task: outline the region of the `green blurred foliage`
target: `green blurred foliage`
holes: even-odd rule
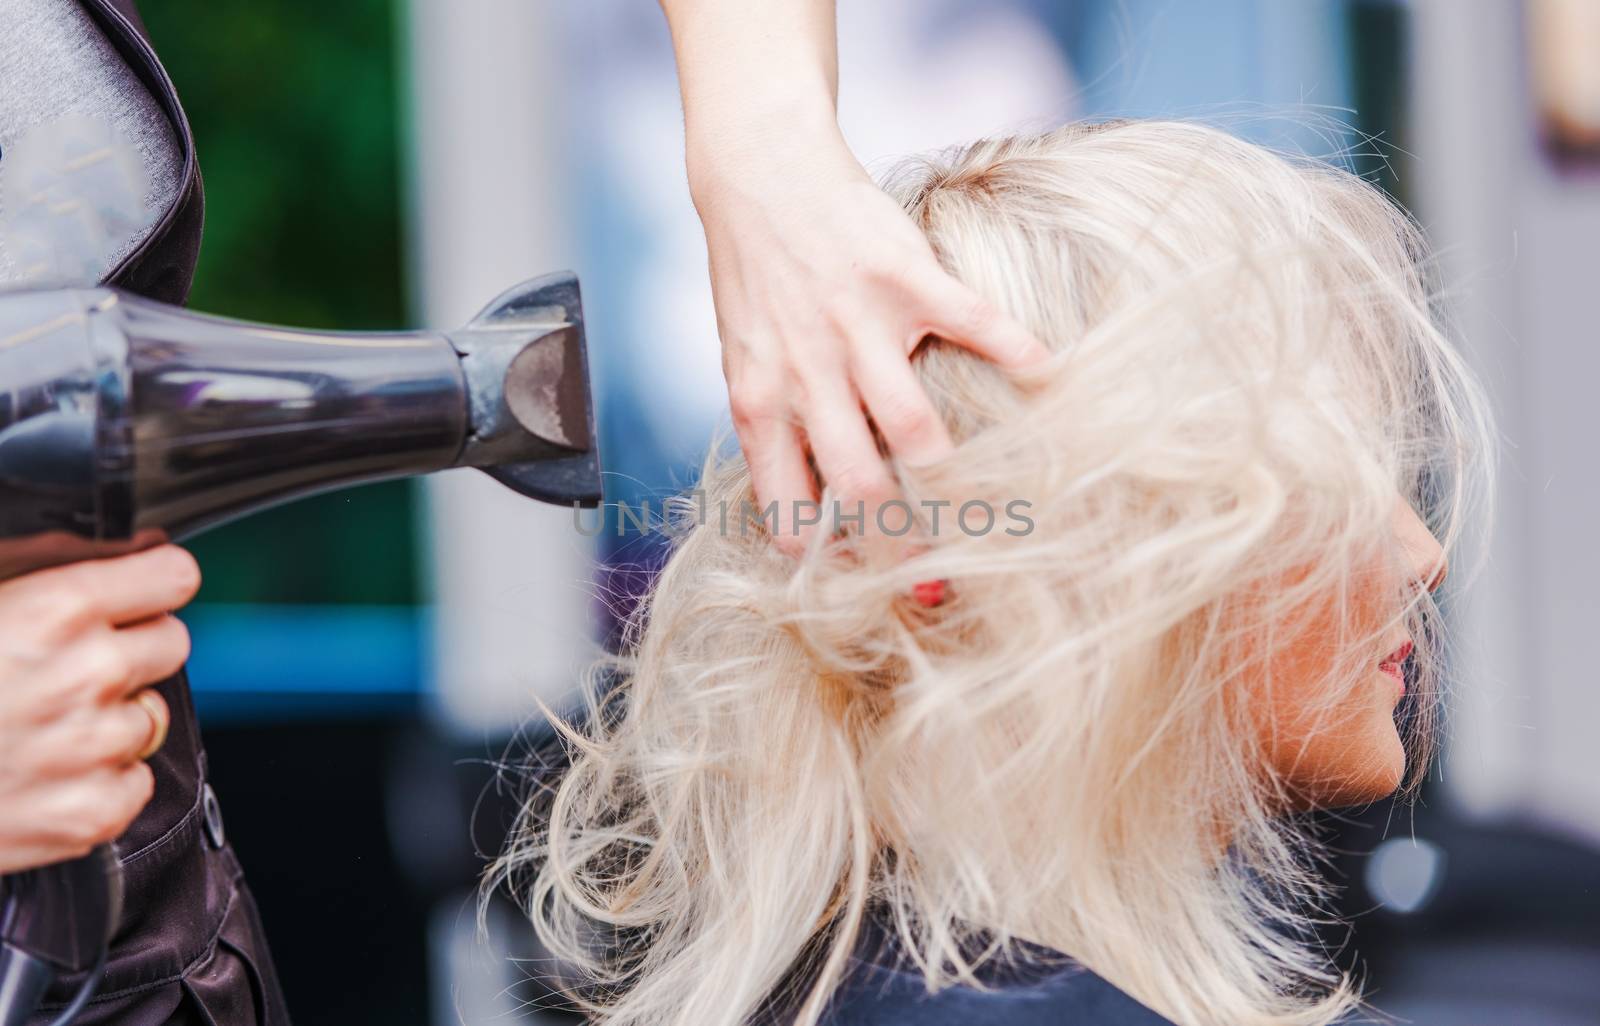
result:
[[[399,185],[401,152],[396,0],[140,0],[141,12],[193,125],[206,195],[205,231],[191,305],[207,312],[302,327],[365,331],[401,327],[407,324]],[[409,603],[418,600],[411,484],[386,482],[307,499],[218,529],[190,542],[206,573],[200,601]]]
[[[207,198],[205,235],[191,303],[199,309],[308,327],[363,329],[402,327],[406,322],[399,215],[395,6],[392,0],[142,0],[142,13],[194,126]]]

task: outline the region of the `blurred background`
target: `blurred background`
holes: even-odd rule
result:
[[[1459,645],[1447,752],[1418,808],[1381,806],[1332,821],[1353,931],[1329,933],[1341,960],[1365,973],[1377,1008],[1420,1024],[1600,1024],[1600,696],[1594,528],[1600,509],[1595,291],[1600,282],[1600,1],[1574,0],[840,0],[841,121],[860,158],[877,171],[901,154],[1081,116],[1179,114],[1217,120],[1255,141],[1339,160],[1382,184],[1418,215],[1441,250],[1464,349],[1494,390],[1507,448],[1497,531],[1457,565],[1481,566],[1467,602],[1450,607]],[[193,121],[208,193],[206,235],[192,305],[205,311],[316,328],[454,327],[505,286],[538,273],[571,267],[583,281],[610,499],[639,507],[689,484],[725,401],[702,243],[682,170],[681,121],[665,19],[646,0],[142,0],[143,14]],[[490,907],[488,942],[475,936],[474,878],[502,839],[513,798],[495,768],[542,699],[559,703],[661,555],[660,540],[634,530],[585,538],[567,512],[522,501],[482,476],[456,472],[423,483],[387,483],[321,496],[218,529],[192,542],[207,583],[185,615],[195,642],[190,670],[228,830],[256,891],[297,1023],[563,1022],[522,979],[542,966],[510,907]]]

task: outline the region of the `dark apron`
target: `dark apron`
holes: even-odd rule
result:
[[[149,760],[156,778],[153,799],[117,843],[126,878],[125,910],[94,998],[74,1022],[87,1026],[288,1026],[289,1021],[258,913],[234,854],[226,843],[219,806],[211,787],[185,672],[155,685],[173,713],[170,733],[162,749]],[[180,194],[150,237],[106,278],[106,283],[168,303],[181,304],[187,297],[199,250],[203,199],[192,134],[173,87],[152,48],[131,0],[78,0],[171,118],[185,157]],[[28,1026],[47,1024],[80,988],[81,974],[58,979]]]

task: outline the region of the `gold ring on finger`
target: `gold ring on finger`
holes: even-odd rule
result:
[[[170,724],[170,714],[158,694],[153,689],[145,688],[136,693],[134,700],[148,713],[152,722],[150,736],[144,745],[136,755],[136,759],[140,761],[150,758],[161,748],[167,737]]]

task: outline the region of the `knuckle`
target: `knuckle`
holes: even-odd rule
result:
[[[112,810],[103,806],[96,810],[91,820],[86,823],[82,839],[86,841],[91,848],[115,840],[126,828],[134,816],[124,817],[112,814]],[[115,811],[121,812],[120,807]]]
[[[853,269],[857,277],[870,283],[902,290],[909,287],[910,281],[907,264],[897,246],[880,245],[870,247],[864,252]]]
[[[111,803],[100,789],[85,785],[74,789],[60,805],[55,819],[57,836],[64,845],[83,851],[115,838],[120,831],[114,817],[108,813]]]
[[[66,675],[43,678],[41,686],[31,703],[30,719],[33,724],[42,726],[60,723],[67,720],[83,706],[79,695]]]
[[[74,580],[59,578],[52,582],[36,596],[31,612],[39,627],[57,638],[66,635],[89,619],[92,603],[89,593]]]
[[[125,652],[109,635],[102,635],[80,646],[79,667],[76,683],[97,693],[107,693],[130,684],[133,668]]]
[[[100,763],[120,760],[135,751],[139,740],[141,725],[127,713],[135,711],[121,708],[119,703],[115,713],[109,712],[94,717],[91,724],[84,729],[83,749]]]
[[[914,396],[896,394],[885,398],[874,412],[874,416],[883,432],[893,438],[903,438],[920,437],[933,431],[935,414],[928,404]]]
[[[984,298],[977,296],[967,296],[958,302],[955,312],[956,325],[961,331],[971,334],[980,334],[993,324],[995,313],[994,309]]]
[[[54,832],[55,838],[54,847],[62,859],[75,859],[88,855],[96,844],[88,832],[67,830],[58,827]]]
[[[792,557],[798,557],[803,556],[806,550],[806,539],[803,535],[784,532],[779,532],[771,536],[771,542],[782,554]]]
[[[843,495],[853,498],[872,500],[885,498],[892,489],[888,476],[875,468],[859,464],[852,464],[840,469],[836,474],[834,480],[837,491]]]
[[[153,794],[153,775],[146,764],[142,762],[128,768],[123,775],[108,777],[109,785],[83,789],[74,807],[74,825],[69,828],[71,839],[90,847],[110,842],[120,836],[143,808]]]
[[[730,391],[730,407],[735,424],[749,425],[775,416],[778,412],[782,391],[764,382],[744,382]]]

